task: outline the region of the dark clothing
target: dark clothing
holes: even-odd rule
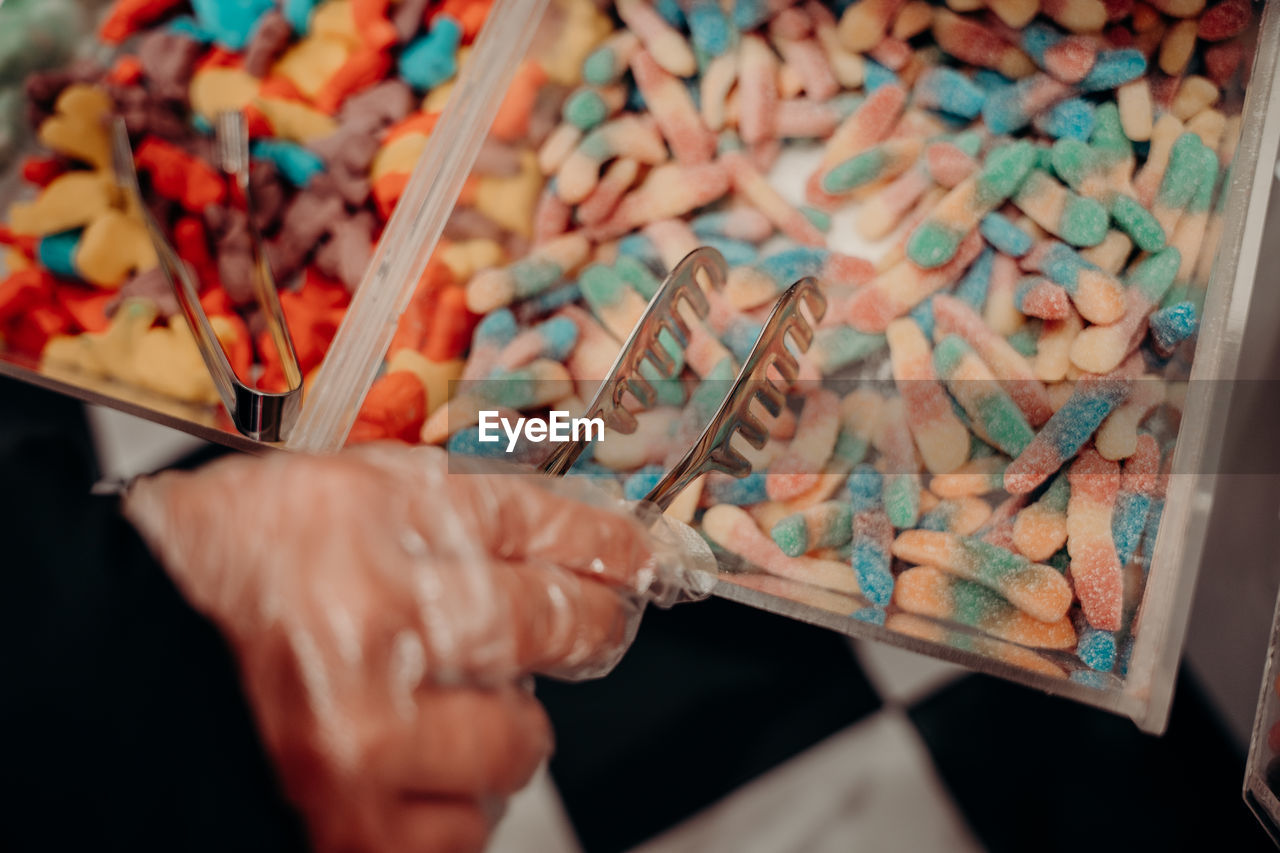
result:
[[[96,466],[83,409],[78,403],[0,377],[0,671],[0,729],[6,742],[0,757],[0,849],[7,851],[285,851],[306,849],[301,823],[283,798],[241,692],[233,658],[215,628],[188,605],[118,510],[117,499],[90,495]]]

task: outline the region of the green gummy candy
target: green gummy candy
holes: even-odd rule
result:
[[[978,401],[976,414],[986,438],[1010,456],[1018,456],[1032,440],[1035,434],[1012,399],[997,387],[989,394]]]
[[[1098,245],[1105,238],[1108,227],[1109,219],[1106,209],[1096,200],[1074,195],[1068,197],[1059,224],[1060,235],[1063,240],[1073,245],[1085,247]]]
[[[1201,178],[1202,171],[1199,167],[1199,150],[1204,147],[1195,133],[1184,133],[1175,142],[1172,148],[1169,161],[1156,197],[1156,203],[1165,207],[1176,208],[1184,208],[1190,201],[1196,190]]]
[[[974,131],[965,131],[955,135],[950,141],[953,145],[965,153],[972,157],[977,157],[981,150],[983,140],[982,135]]]
[[[1066,473],[1062,472],[1057,475],[1041,497],[1038,503],[1047,509],[1059,513],[1066,513],[1070,494],[1070,488]]]
[[[837,326],[818,330],[810,350],[810,357],[828,374],[854,363],[878,351],[886,345],[886,337],[882,334],[863,333],[847,326]]]
[[[580,89],[568,98],[563,107],[563,117],[565,121],[584,131],[590,130],[602,122],[608,116],[608,108],[598,93],[589,89]]]
[[[1196,189],[1186,209],[1190,213],[1199,213],[1207,211],[1210,207],[1217,182],[1219,166],[1217,156],[1212,149],[1202,145],[1197,155],[1197,169],[1199,173],[1199,178]]]
[[[932,268],[943,265],[954,256],[963,236],[935,221],[925,221],[914,231],[908,241],[906,253],[911,261],[924,268]]]
[[[1035,166],[1039,157],[1038,149],[1026,140],[997,148],[989,153],[977,178],[977,201],[981,205],[990,209],[1002,202],[1015,192]]]
[[[785,517],[774,525],[771,531],[771,537],[783,553],[791,557],[801,556],[809,550],[809,540],[807,527],[804,517],[798,513]]]
[[[852,466],[856,466],[863,461],[869,450],[869,442],[852,431],[842,429],[839,433],[833,451],[833,457],[838,459]]]
[[[811,206],[801,206],[800,211],[818,231],[826,232],[830,231],[831,225],[831,218],[828,213]]]
[[[651,270],[635,257],[630,255],[619,255],[613,266],[615,273],[631,287],[647,300],[651,299],[661,285],[661,281],[653,274]]]
[[[918,481],[914,475],[902,474],[886,476],[883,496],[885,511],[892,525],[899,529],[913,527],[919,520],[920,506],[919,501],[920,497]]]
[[[945,379],[951,376],[964,355],[971,351],[967,344],[956,335],[952,334],[945,337],[935,345],[933,356],[935,367],[939,375]]]
[[[592,264],[583,270],[579,276],[579,284],[585,299],[593,310],[610,307],[618,303],[627,285],[623,278],[612,268],[602,264]]]
[[[1123,129],[1117,104],[1112,101],[1097,106],[1094,115],[1095,125],[1090,140],[1091,145],[1105,158],[1104,165],[1108,167],[1121,160],[1133,157],[1132,145]]]
[[[1151,255],[1139,263],[1125,278],[1129,287],[1137,287],[1150,304],[1157,305],[1171,286],[1177,274],[1181,261],[1181,254],[1177,248],[1169,246]]]
[[[1159,222],[1140,202],[1128,195],[1117,194],[1112,203],[1111,216],[1120,227],[1133,241],[1136,246],[1143,251],[1153,252],[1165,247],[1166,236]]]
[[[540,293],[555,284],[563,275],[563,269],[553,261],[546,259],[528,259],[510,266],[509,271],[513,280],[515,292],[518,297],[524,297]]]
[[[837,165],[828,171],[822,182],[822,189],[828,193],[835,194],[849,191],[872,181],[882,173],[885,165],[885,156],[883,150],[877,147],[861,153]]]
[[[1097,171],[1099,164],[1096,153],[1091,146],[1077,139],[1060,139],[1052,147],[1051,163],[1053,171],[1072,188],[1078,190],[1083,183]]]

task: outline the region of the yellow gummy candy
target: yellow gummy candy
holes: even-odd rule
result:
[[[552,82],[568,86],[575,86],[581,82],[581,65],[595,47],[614,31],[613,23],[589,0],[562,0],[559,4],[567,15],[567,22],[553,47],[538,56],[538,60]]]
[[[411,173],[418,161],[426,145],[428,136],[418,133],[406,133],[379,149],[375,155],[370,167],[370,182],[377,182],[382,176],[390,174],[404,174]]]
[[[114,104],[107,94],[94,86],[83,84],[73,84],[65,89],[54,104],[55,114],[41,123],[38,134],[39,140],[47,147],[66,156],[103,168],[110,164],[110,142],[105,119],[114,111]]]
[[[449,268],[456,280],[467,281],[479,270],[501,266],[506,263],[506,253],[495,240],[481,238],[454,243],[439,251],[439,257]]]
[[[111,210],[94,220],[83,232],[75,256],[75,267],[83,279],[104,288],[114,289],[121,286],[132,273],[144,272],[155,267],[157,260],[153,244],[142,222],[119,211]]]
[[[350,0],[330,0],[316,8],[310,20],[309,31],[312,36],[320,36],[343,43],[351,50],[356,50],[363,46],[356,28],[353,10]]]
[[[542,177],[538,167],[536,154],[531,151],[521,153],[521,170],[519,174],[509,177],[483,177],[478,182],[475,206],[492,221],[524,237],[531,237],[533,214],[542,185]]]
[[[299,102],[273,98],[260,98],[255,102],[271,125],[274,136],[303,144],[332,135],[337,129],[337,125],[333,118],[320,111]]]
[[[302,40],[286,52],[274,66],[272,70],[291,81],[307,98],[314,98],[329,80],[346,63],[351,51],[346,42],[328,38],[319,38],[313,36]]]
[[[112,210],[119,200],[119,193],[115,183],[99,172],[71,171],[53,180],[32,203],[14,205],[11,209],[11,224],[16,233],[25,235],[42,236],[84,226]]]
[[[199,71],[193,76],[189,88],[189,97],[193,111],[208,121],[213,122],[218,114],[225,111],[239,111],[252,102],[258,93],[261,81],[241,69],[229,68],[207,68]]]
[[[395,351],[388,360],[387,372],[409,372],[416,376],[421,382],[426,392],[428,415],[449,400],[452,383],[461,378],[463,367],[463,360],[452,360],[444,362],[434,362],[412,349],[405,348]]]

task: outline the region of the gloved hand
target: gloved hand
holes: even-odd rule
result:
[[[305,817],[315,849],[326,851],[472,851],[483,846],[506,797],[524,785],[552,747],[548,721],[528,688],[530,672],[576,677],[601,675],[613,666],[631,641],[644,605],[706,595],[715,559],[689,528],[661,522],[649,531],[622,506],[577,481],[558,481],[490,466],[479,474],[437,449],[369,444],[328,458],[290,455],[225,459],[194,473],[165,473],[135,482],[125,499],[125,511],[191,603],[219,626],[237,654],[247,695],[287,793]]]

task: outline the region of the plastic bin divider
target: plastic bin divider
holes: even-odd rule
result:
[[[384,359],[400,317],[408,305],[516,71],[543,16],[548,0],[496,0],[469,59],[392,215],[307,397],[287,449],[316,453],[331,452],[341,448]]]

